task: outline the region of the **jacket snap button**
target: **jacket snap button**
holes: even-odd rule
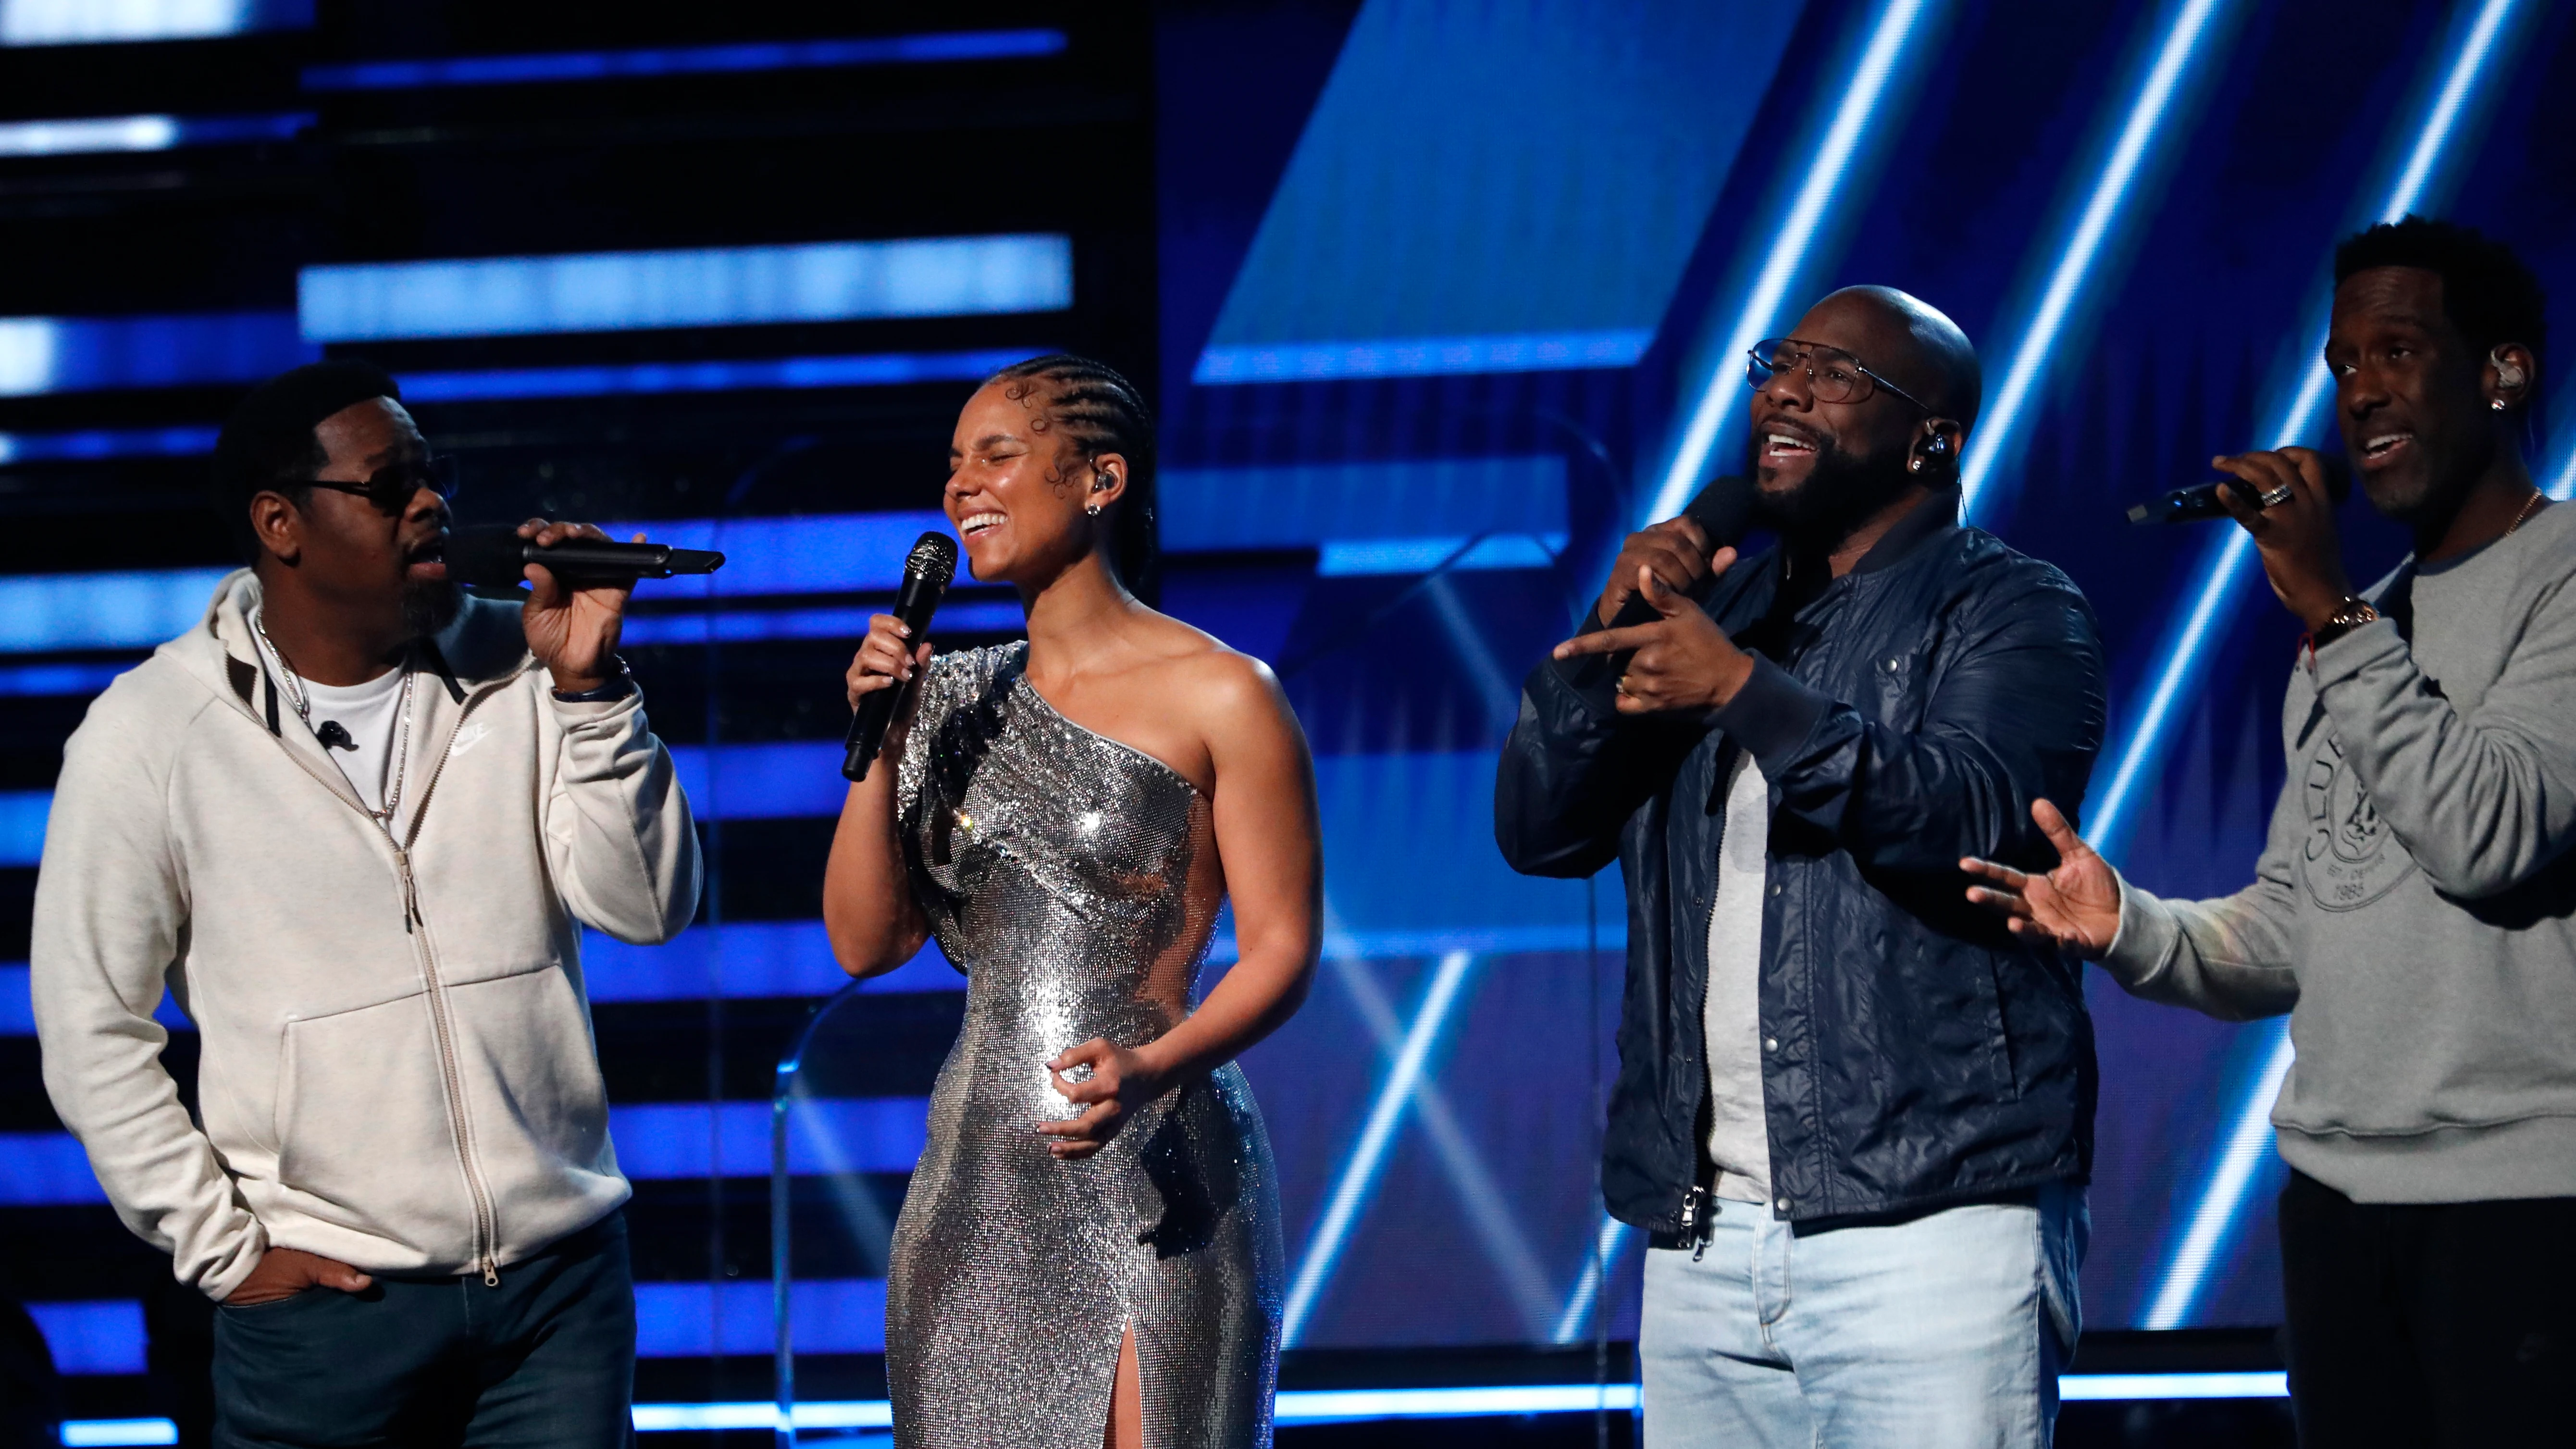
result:
[[[1777,1051],[1779,1043],[1776,1038],[1766,1038],[1763,1043],[1763,1047],[1765,1051]]]
[[[1787,1211],[1790,1207],[1790,1200],[1784,1197],[1776,1200],[1775,1204],[1776,1208],[1782,1211]]]

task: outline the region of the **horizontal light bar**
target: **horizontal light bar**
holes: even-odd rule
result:
[[[202,621],[217,583],[230,571],[225,569],[166,570],[0,577],[0,653],[26,653],[94,649],[149,648],[185,633]]]
[[[772,1280],[765,1276],[713,1285],[706,1282],[636,1284],[637,1350],[640,1357],[771,1356],[776,1345]],[[881,1279],[794,1280],[790,1298],[791,1328],[796,1352],[813,1354],[880,1353],[884,1348],[885,1284]]]
[[[153,429],[108,429],[36,434],[0,434],[0,465],[24,462],[57,461],[85,461],[129,457],[182,457],[211,454],[219,433],[215,427],[174,427]]]
[[[1537,455],[1165,470],[1157,480],[1157,515],[1166,552],[1248,551],[1316,547],[1333,540],[1514,533],[1546,534],[1567,532],[1568,468],[1562,455]]]
[[[853,606],[834,608],[635,615],[624,621],[621,643],[631,646],[680,646],[799,639],[831,639],[855,642],[864,637],[875,609]],[[1017,601],[969,600],[943,604],[927,637],[937,640],[950,636],[1022,632],[1026,613]],[[0,673],[0,696],[8,693],[5,673]]]
[[[114,318],[0,317],[0,397],[257,381],[320,355],[297,336],[295,318],[287,313],[251,312]]]
[[[1631,1383],[1283,1391],[1276,1396],[1278,1423],[1324,1423],[1416,1418],[1471,1418],[1546,1413],[1632,1412],[1639,1406],[1638,1387]],[[2062,1375],[2060,1398],[2071,1401],[2286,1397],[2285,1375],[2279,1373],[2205,1374]],[[637,1404],[633,1423],[638,1432],[775,1429],[777,1417],[774,1404],[756,1402]],[[798,1429],[890,1427],[891,1407],[885,1400],[801,1402],[793,1406],[792,1423]]]
[[[712,1161],[717,1176],[767,1178],[772,1171],[772,1105],[764,1100],[643,1104],[611,1108],[610,1130],[621,1170],[633,1180],[668,1180],[706,1177]],[[799,1176],[854,1173],[910,1173],[925,1143],[928,1103],[922,1098],[799,1098],[790,1113],[789,1170]]]
[[[52,796],[50,791],[0,791],[0,867],[33,867],[40,862],[46,823]]]
[[[181,147],[289,139],[315,124],[317,118],[310,112],[228,117],[183,118],[166,115],[73,118],[0,123],[0,158],[163,151]]]
[[[313,0],[0,0],[0,46],[17,46],[166,41],[214,38],[267,30],[311,28],[314,16]]]
[[[324,343],[1043,312],[1062,310],[1072,303],[1072,246],[1062,234],[1028,234],[774,246],[326,265],[304,268],[299,278],[299,319],[305,340]]]
[[[108,1201],[91,1170],[82,1145],[67,1133],[0,1133],[0,1206],[47,1206],[99,1204]]]
[[[102,664],[68,663],[0,666],[0,698],[19,698],[89,696],[104,690],[116,676],[133,667],[132,662]]]
[[[2106,1374],[2068,1374],[2060,1376],[2060,1398],[2067,1401],[2126,1401],[2279,1398],[2288,1397],[2285,1372],[2249,1372]]]
[[[67,1302],[32,1302],[24,1305],[44,1336],[58,1372],[68,1375],[135,1374],[145,1372],[145,1326],[141,1302],[130,1300],[96,1300]]]
[[[587,930],[582,939],[582,964],[588,996],[594,1002],[690,1000],[719,995],[737,1000],[825,996],[851,983],[834,958],[821,920],[745,921],[688,928],[675,940],[656,946],[633,946]],[[961,991],[965,981],[932,940],[907,964],[862,982],[862,989],[871,994]],[[0,980],[0,1034],[5,1034],[6,985]]]
[[[577,52],[376,61],[308,67],[303,76],[304,89],[323,92],[581,82],[804,69],[1036,58],[1060,54],[1069,47],[1065,33],[1050,29],[1020,29],[602,52]]]
[[[979,381],[1007,366],[1040,354],[1046,349],[1020,348],[932,353],[835,355],[773,359],[574,366],[449,372],[406,372],[399,377],[406,404],[452,402],[886,386],[932,382]]]
[[[1552,568],[1568,541],[1565,533],[1539,535],[1517,534],[1488,536],[1472,542],[1466,537],[1403,538],[1326,541],[1320,549],[1317,572],[1322,577],[1360,576],[1426,573],[1445,564],[1451,570],[1543,569]]]
[[[0,1037],[27,1037],[35,1034],[30,991],[29,968],[25,962],[0,963]],[[154,1011],[154,1019],[171,1031],[194,1031],[194,1025],[178,1008],[174,1000],[166,994]]]
[[[154,1446],[175,1445],[179,1442],[176,1422],[165,1418],[140,1418],[136,1419],[66,1420],[59,1426],[59,1441],[67,1449],[108,1449],[112,1446]]]
[[[1653,341],[1653,329],[1610,329],[1552,333],[1216,346],[1203,350],[1191,378],[1198,385],[1241,384],[1632,367]]]

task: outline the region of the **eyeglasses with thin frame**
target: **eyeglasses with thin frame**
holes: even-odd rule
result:
[[[1866,399],[1874,388],[1883,388],[1928,415],[1936,415],[1933,409],[1861,363],[1855,356],[1838,348],[1787,337],[1763,339],[1747,352],[1746,381],[1759,391],[1779,372],[1795,369],[1803,371],[1812,396],[1819,402],[1838,404],[1855,403]]]
[[[419,490],[426,487],[448,501],[456,496],[459,480],[454,455],[438,454],[402,460],[378,470],[363,482],[314,479],[307,486],[360,496],[388,516],[401,516]]]

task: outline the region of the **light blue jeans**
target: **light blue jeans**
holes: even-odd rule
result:
[[[1958,1207],[1898,1223],[1797,1232],[1759,1205],[1720,1202],[1706,1250],[1650,1248],[1645,1268],[1640,1352],[1645,1449],[2039,1449],[2048,1444],[2057,1408],[2057,1380],[2078,1334],[2077,1275],[2090,1229],[2083,1189],[2052,1185],[2029,1202]]]

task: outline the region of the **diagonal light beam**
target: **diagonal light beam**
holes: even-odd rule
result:
[[[1585,1322],[1592,1313],[1605,1275],[1614,1267],[1631,1231],[1628,1226],[1604,1211],[1591,1253],[1586,1258],[1576,1282],[1557,1321],[1550,1342],[1561,1345],[1574,1342],[1582,1333]]]
[[[1672,458],[1639,525],[1677,515],[1707,471],[1727,418],[1738,412],[1736,390],[1745,352],[1778,325],[1778,316],[1845,181],[1906,50],[1936,0],[1888,0],[1878,12],[1851,72],[1841,80],[1838,99],[1802,181],[1777,226],[1755,234],[1768,251],[1722,348],[1715,354]]]
[[[2184,1327],[2247,1195],[2269,1157],[2273,1141],[2268,1109],[2277,1096],[2295,1055],[2285,1024],[2275,1021],[2264,1025],[2277,1035],[2263,1067],[2248,1088],[2245,1103],[2219,1155],[2218,1162],[2140,1325],[2150,1331]]]
[[[2169,13],[2169,23],[2146,76],[2130,100],[2128,112],[2076,224],[2062,244],[2037,254],[2058,256],[2039,303],[2014,352],[1993,403],[1983,413],[1976,450],[1967,459],[1961,474],[1963,516],[1973,520],[1987,482],[1998,467],[2014,460],[2015,435],[2036,382],[2044,374],[2078,296],[2082,294],[2111,231],[2137,196],[2132,187],[2153,143],[2163,131],[2165,119],[2187,69],[2222,6],[2222,0],[2185,0]]]
[[[1422,1128],[1459,1198],[1469,1226],[1477,1233],[1532,1337],[1547,1329],[1553,1309],[1543,1267],[1508,1202],[1437,1081],[1425,1079],[1415,1089],[1414,1104]],[[1380,1050],[1391,1058],[1402,1050],[1403,1028],[1379,980],[1363,959],[1342,955],[1331,962]]]
[[[1431,1051],[1439,1039],[1476,957],[1471,952],[1455,951],[1443,956],[1340,1176],[1292,1282],[1283,1308],[1282,1348],[1295,1346],[1319,1295],[1332,1276],[1358,1218],[1381,1173],[1396,1130],[1423,1077]]]

